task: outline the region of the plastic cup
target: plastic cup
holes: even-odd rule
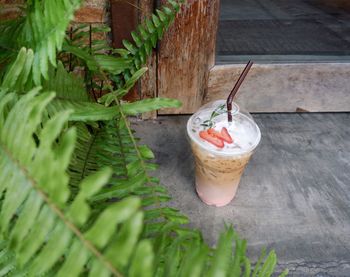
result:
[[[240,111],[238,105],[233,103],[232,115],[233,119],[230,123],[227,119],[226,100],[219,100],[205,105],[189,118],[187,125],[187,133],[195,160],[195,185],[198,196],[204,203],[219,207],[224,206],[231,202],[235,195],[243,172],[260,140],[261,136],[260,130],[249,113]],[[219,148],[200,137],[198,132],[212,128],[218,131],[224,127],[227,129],[233,140],[232,144],[225,143],[224,148]]]

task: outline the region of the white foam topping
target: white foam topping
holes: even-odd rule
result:
[[[204,148],[213,153],[223,155],[240,155],[252,151],[258,144],[261,137],[260,130],[252,118],[245,114],[240,112],[238,106],[234,103],[232,114],[232,122],[228,122],[226,106],[224,100],[219,100],[207,105],[203,107],[196,113],[189,118],[187,125],[187,131],[190,138]],[[200,131],[212,128],[219,132],[221,131],[224,126],[227,129],[233,140],[233,144],[224,143],[224,148],[219,148],[203,139],[199,135]]]

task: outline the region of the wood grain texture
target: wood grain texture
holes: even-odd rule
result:
[[[86,5],[76,11],[74,18],[74,22],[77,23],[101,23],[105,21],[104,17],[105,13],[105,10],[103,6],[99,7],[91,7]]]
[[[118,0],[110,0],[111,27],[112,35],[112,43],[113,47],[118,48],[123,48],[122,40],[126,39],[130,41],[133,40],[130,33],[136,28],[138,21],[138,10],[135,6],[139,5],[137,0],[122,1]]]
[[[148,59],[146,65],[148,71],[144,74],[139,83],[139,87],[141,99],[153,98],[157,96],[157,55],[156,50],[153,50],[151,55]],[[145,19],[150,17],[154,10],[154,0],[141,0],[140,3],[139,22],[144,22]],[[155,119],[157,116],[157,111],[153,111],[142,114],[142,119]]]
[[[158,92],[159,96],[177,98],[183,102],[183,106],[178,109],[170,109],[159,112],[162,113],[189,113],[199,108],[207,92],[207,85],[209,69],[213,66],[214,61],[216,34],[219,6],[219,0],[188,0],[175,20],[174,24],[166,34],[160,43],[158,57]]]
[[[245,81],[242,85],[237,96],[237,101],[251,112],[295,112],[298,108],[312,112],[346,111],[350,111],[350,63],[309,63],[307,64],[254,64]],[[208,92],[202,104],[218,99],[226,99],[234,84],[245,65],[241,64],[231,65],[215,66],[210,72]]]
[[[112,35],[112,46],[115,48],[124,48],[122,41],[125,39],[131,42],[132,40],[131,32],[136,29],[138,22],[139,13],[138,4],[138,0],[110,0],[111,31]],[[123,98],[124,100],[129,101],[134,101],[140,99],[140,95],[139,91],[138,86],[134,86]]]

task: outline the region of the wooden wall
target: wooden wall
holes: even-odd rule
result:
[[[199,108],[206,96],[210,68],[214,66],[215,52],[216,33],[219,10],[219,1],[213,0],[209,0],[193,1],[189,0],[182,8],[181,12],[168,32],[160,43],[158,54],[158,95],[161,97],[169,97],[181,99],[184,105],[179,109],[164,110],[159,113],[189,113]]]
[[[75,22],[84,23],[98,23],[107,22],[108,20],[106,12],[108,4],[108,0],[85,0],[83,6],[76,14],[75,18]],[[0,0],[0,20],[14,18],[20,14],[20,9],[23,4],[26,0]]]

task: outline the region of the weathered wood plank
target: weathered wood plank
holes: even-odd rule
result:
[[[141,99],[153,98],[157,96],[157,55],[156,50],[152,50],[152,55],[148,59],[146,65],[148,71],[144,74],[139,83],[140,85],[140,91]],[[140,5],[139,22],[143,22],[146,18],[150,17],[154,10],[154,0],[141,0]],[[150,112],[142,114],[142,119],[153,119],[157,117],[157,111],[152,111],[154,112]]]
[[[122,43],[124,39],[132,41],[131,31],[132,31],[137,27],[139,14],[138,4],[138,0],[127,0],[129,1],[121,0],[110,0],[111,29],[112,37],[112,44],[114,48],[122,48],[124,47]],[[124,98],[125,100],[130,101],[140,100],[140,95],[139,91],[138,86],[134,86]]]
[[[237,97],[237,101],[243,105],[251,112],[295,112],[298,108],[312,112],[345,111],[350,111],[350,63],[315,63],[299,64],[254,64],[248,76],[243,84]],[[244,66],[242,63],[235,65],[231,65],[215,66],[210,72],[208,92],[202,104],[218,99],[225,99],[228,95]]]
[[[138,21],[138,8],[137,10],[138,1],[136,0],[123,1],[119,0],[110,0],[111,27],[112,35],[112,43],[114,48],[119,48],[123,47],[122,40],[125,39],[131,41],[132,39],[130,32],[136,28]]]
[[[159,96],[177,98],[183,101],[183,106],[178,109],[172,109],[161,111],[162,114],[167,113],[189,113],[199,108],[206,94],[209,69],[213,66],[214,62],[215,44],[215,40],[219,8],[219,0],[189,0],[186,5],[182,5],[182,10],[175,20],[173,25],[160,43],[158,61],[158,92]]]

